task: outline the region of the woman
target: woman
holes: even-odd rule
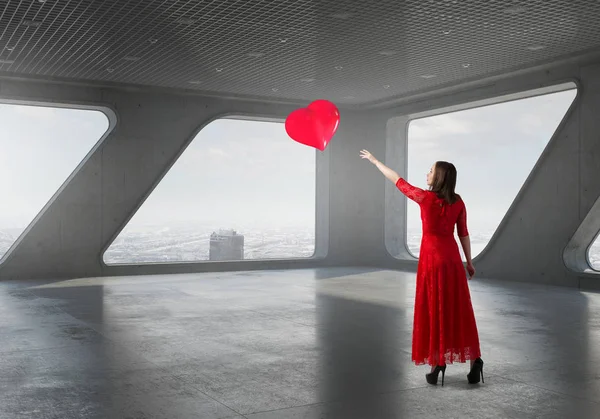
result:
[[[454,235],[455,224],[467,262],[467,269],[470,279],[476,273],[471,258],[470,240],[467,226],[465,205],[460,196],[454,192],[457,174],[454,164],[439,161],[434,164],[427,175],[428,191],[410,185],[395,172],[380,162],[366,150],[361,150],[361,158],[369,160],[382,172],[385,177],[394,183],[401,192],[420,206],[423,234],[418,265],[414,314],[412,354],[412,359],[415,364],[430,364],[431,372],[425,375],[429,384],[437,384],[438,376],[442,371],[442,387],[447,363],[470,361],[471,371],[467,376],[468,382],[474,384],[483,379],[483,362],[480,357],[479,339],[464,267]]]

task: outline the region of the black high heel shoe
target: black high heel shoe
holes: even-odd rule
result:
[[[437,365],[434,370],[426,375],[426,379],[429,384],[436,385],[438,381],[438,376],[441,371],[442,373],[442,387],[444,384],[444,379],[445,375],[446,365],[441,366]]]
[[[470,372],[467,376],[467,377],[469,384],[475,384],[479,383],[480,379],[484,384],[483,369],[483,365],[484,363],[481,358],[477,358],[474,362]]]

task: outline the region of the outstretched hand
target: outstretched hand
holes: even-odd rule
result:
[[[361,158],[369,160],[371,163],[375,163],[377,160],[370,152],[364,149],[362,151],[361,149],[360,156]]]

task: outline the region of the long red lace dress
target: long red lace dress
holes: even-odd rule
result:
[[[446,363],[463,362],[480,357],[479,339],[465,270],[454,234],[454,228],[456,224],[459,237],[467,236],[466,208],[462,199],[450,204],[433,193],[411,185],[401,178],[395,184],[401,192],[420,206],[423,234],[417,271],[412,348],[412,360],[417,364],[442,365]]]

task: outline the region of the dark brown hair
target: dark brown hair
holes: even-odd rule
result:
[[[455,193],[455,189],[457,177],[457,170],[453,164],[445,161],[437,161],[435,164],[435,168],[433,176],[433,180],[430,189],[433,192],[440,198],[451,204],[455,203],[460,199],[459,195]]]

